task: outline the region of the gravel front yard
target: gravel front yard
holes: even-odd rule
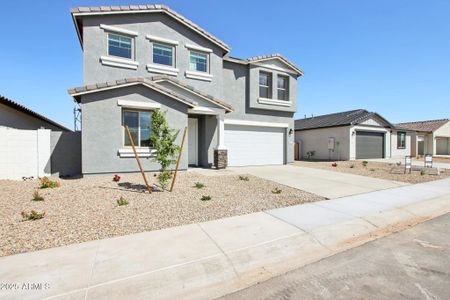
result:
[[[248,175],[249,181],[240,180],[238,175],[205,176],[194,172],[181,172],[178,176],[174,192],[155,192],[150,194],[142,192],[142,177],[136,174],[123,176],[119,184],[112,181],[112,176],[101,176],[70,180],[60,180],[62,186],[52,189],[39,189],[40,194],[44,197],[44,201],[32,201],[34,190],[40,185],[37,180],[24,182],[18,181],[0,180],[0,187],[2,198],[0,202],[1,237],[0,244],[0,256],[8,255],[87,241],[100,239],[175,226],[206,221],[231,216],[244,214],[320,200],[322,197],[255,177]],[[43,219],[32,221],[22,221],[21,211],[31,211],[46,212]],[[128,205],[118,206],[116,201],[121,197],[129,201]],[[198,189],[193,186],[197,181],[206,184],[204,188]],[[211,201],[201,201],[202,196],[211,196]],[[278,195],[271,192],[276,188],[282,189]]]
[[[435,170],[426,170],[422,175],[420,170],[415,170],[410,173],[404,174],[404,165],[398,166],[395,164],[369,161],[365,167],[361,161],[338,161],[336,167],[333,167],[331,161],[325,162],[297,161],[294,164],[298,166],[313,168],[323,169],[332,171],[348,173],[365,176],[402,182],[414,184],[418,183],[431,181],[445,178],[450,176],[450,170],[441,170],[441,174],[437,175]]]

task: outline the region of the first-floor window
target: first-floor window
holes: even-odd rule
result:
[[[398,132],[397,135],[397,148],[400,149],[405,149],[406,147],[406,132]]]
[[[147,147],[151,146],[150,138],[151,130],[151,113],[147,111],[134,111],[124,110],[123,113],[124,140],[124,146],[131,146],[131,142],[126,131],[125,125],[127,125],[129,129],[135,146],[138,147]]]
[[[130,59],[132,59],[132,38],[125,36],[110,33],[109,35],[108,33],[108,55],[120,57]]]
[[[200,52],[194,51],[190,51],[189,69],[193,71],[206,72],[208,72],[208,54]]]

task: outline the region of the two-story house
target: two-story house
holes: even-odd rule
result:
[[[279,54],[243,59],[229,57],[230,47],[192,22],[165,6],[157,5],[140,5],[138,6],[82,7],[73,9],[71,13],[83,52],[84,86],[68,90],[74,99],[80,104],[82,116],[82,171],[83,175],[122,172],[135,172],[137,168],[130,142],[124,129],[125,124],[129,126],[140,157],[151,158],[154,154],[149,142],[151,110],[158,109],[164,111],[171,127],[181,131],[188,126],[187,141],[183,150],[180,168],[186,169],[190,166],[217,167],[253,165],[282,164],[293,162],[294,126],[293,116],[296,110],[297,80],[303,73],[299,68]],[[158,170],[158,165],[151,159],[142,159],[144,167],[147,171]],[[181,144],[181,133],[176,141]]]

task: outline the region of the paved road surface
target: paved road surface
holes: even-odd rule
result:
[[[374,241],[280,276],[225,297],[223,299],[332,299],[424,299],[428,300],[443,299],[450,299],[450,213],[399,233]]]

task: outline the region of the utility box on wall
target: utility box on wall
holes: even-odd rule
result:
[[[335,150],[335,138],[333,137],[329,137],[328,140],[328,150],[333,151]]]

